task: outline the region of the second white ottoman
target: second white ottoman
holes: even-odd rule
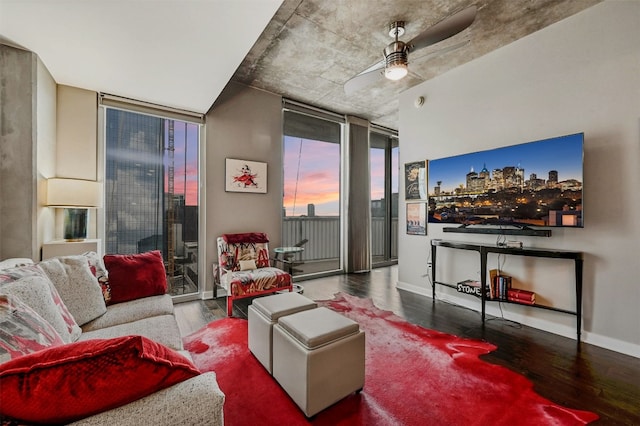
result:
[[[286,316],[280,318],[273,329],[273,376],[308,418],[312,416],[352,393],[363,389],[365,374],[365,334],[354,321],[325,307],[321,307]]]
[[[318,307],[316,302],[305,297],[298,293],[292,292],[288,292],[254,299],[248,310],[248,346],[250,350],[271,375],[272,371],[272,327],[277,322],[280,317],[302,311]]]

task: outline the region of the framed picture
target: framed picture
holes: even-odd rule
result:
[[[427,211],[426,207],[426,203],[406,203],[406,223],[407,229],[406,233],[409,235],[427,235],[426,228]]]
[[[267,163],[258,162],[226,158],[225,181],[225,191],[230,192],[261,193],[267,193]]]
[[[405,200],[427,200],[427,175],[428,161],[423,161],[405,163]]]

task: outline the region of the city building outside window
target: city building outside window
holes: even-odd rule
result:
[[[169,289],[173,295],[179,295],[199,292],[198,260],[199,186],[199,149],[200,125],[189,122],[114,108],[105,108],[105,167],[104,171],[105,191],[104,253],[131,254],[157,250],[162,252],[167,274]]]

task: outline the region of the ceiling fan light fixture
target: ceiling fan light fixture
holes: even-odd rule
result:
[[[401,79],[405,77],[408,73],[407,64],[401,63],[398,63],[389,65],[385,69],[385,77],[390,80],[396,81]]]
[[[383,51],[384,58],[348,80],[344,84],[344,92],[349,95],[384,77],[389,80],[400,80],[408,74],[408,54],[435,44],[447,39],[463,31],[473,23],[477,14],[478,7],[473,5],[456,13],[425,29],[415,37],[406,43],[398,39],[405,33],[405,21],[393,21],[387,28],[389,35],[394,41],[387,45]],[[462,45],[462,44],[439,50],[443,53]]]
[[[399,80],[406,76],[408,72],[408,67],[407,69],[408,62],[406,46],[403,42],[396,42],[390,44],[385,50],[385,69],[384,74],[387,79],[395,81]]]
[[[399,80],[406,76],[408,72],[408,58],[406,44],[400,41],[395,41],[387,46],[384,51],[385,61],[385,69],[384,74],[387,79],[395,81]]]

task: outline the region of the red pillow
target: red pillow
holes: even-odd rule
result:
[[[126,255],[105,255],[103,258],[105,266],[108,272],[109,284],[111,295],[110,304],[118,303],[155,295],[161,295],[167,292],[166,272],[160,250],[156,250],[145,253]]]
[[[51,348],[17,358],[0,365],[0,415],[27,422],[40,423],[66,423],[121,406],[200,374],[199,370],[186,358],[168,348],[142,336],[126,336],[113,339],[95,339]]]

